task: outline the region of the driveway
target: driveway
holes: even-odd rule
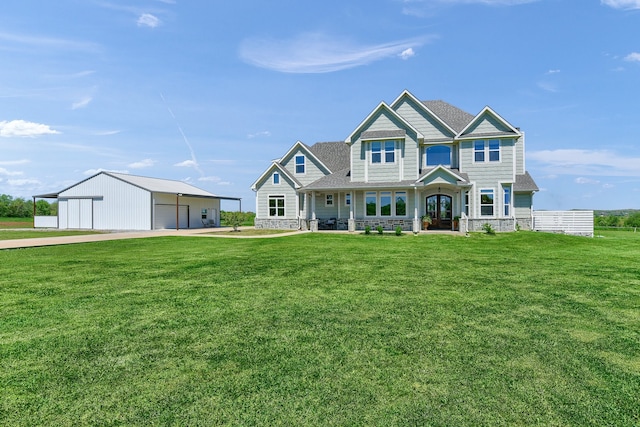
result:
[[[211,237],[231,237],[227,235],[222,235],[210,234],[214,231],[221,232],[232,229],[223,227],[221,228],[208,228],[177,230],[164,230],[121,232],[108,232],[101,234],[93,234],[69,236],[45,237],[5,240],[0,240],[0,249],[11,249],[33,247],[61,245],[68,244],[94,242],[113,240],[144,238],[171,236],[188,236]],[[299,233],[299,230],[295,232],[261,236],[244,236],[254,238],[282,236]],[[236,237],[244,237],[240,235]]]

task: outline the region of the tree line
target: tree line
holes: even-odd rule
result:
[[[33,217],[34,210],[33,207],[33,201],[20,198],[14,198],[10,195],[2,194],[0,197],[0,217],[27,218]],[[57,202],[50,203],[45,200],[36,200],[36,216],[42,216],[57,215]]]
[[[640,227],[640,211],[634,211],[636,212],[629,213],[625,215],[617,215],[610,213],[608,214],[602,213],[598,215],[597,212],[594,221],[594,227]]]

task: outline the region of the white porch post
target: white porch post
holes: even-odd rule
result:
[[[315,191],[311,191],[311,207],[312,213],[310,223],[310,231],[314,232],[319,230],[318,229],[318,222],[316,216],[316,202]]]
[[[348,231],[351,232],[355,232],[356,227],[355,224],[355,213],[354,215],[355,207],[355,201],[356,199],[354,190],[350,190],[350,201],[349,210]]]
[[[417,234],[420,230],[420,221],[418,216],[419,206],[419,199],[418,190],[417,186],[415,187],[414,188],[414,213],[413,228],[413,232]]]

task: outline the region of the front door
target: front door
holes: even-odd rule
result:
[[[452,216],[452,197],[442,194],[438,194],[427,197],[426,201],[427,213],[432,219],[432,223],[430,228],[443,229],[451,229],[452,223],[451,224]]]

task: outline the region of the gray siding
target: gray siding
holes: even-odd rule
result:
[[[516,149],[515,162],[516,174],[521,175],[525,173],[524,150],[525,152],[525,140],[524,135],[516,140],[515,149]]]
[[[443,126],[435,119],[412,101],[405,98],[396,106],[395,111],[406,120],[423,135],[425,139],[442,139],[447,138],[452,139],[455,135],[452,134],[450,130]]]
[[[268,202],[269,196],[280,195],[285,196],[285,219],[293,219],[297,218],[296,203],[297,195],[294,183],[280,172],[280,184],[274,185],[272,179],[272,173],[267,175],[263,182],[259,183],[257,187],[256,208],[256,218],[269,218]]]
[[[499,132],[512,132],[511,130],[497,119],[490,114],[485,114],[472,126],[465,132],[465,136],[470,136],[474,134],[483,134]]]
[[[506,183],[515,181],[513,166],[515,153],[514,141],[512,138],[501,140],[500,162],[487,162],[474,163],[474,150],[472,141],[464,141],[460,143],[460,171],[468,174],[469,180],[484,188],[491,185],[496,186],[502,182]]]
[[[290,157],[283,159],[281,163],[285,169],[303,185],[307,185],[321,178],[328,173],[322,168],[320,164],[316,162],[314,158],[308,154],[305,150],[297,149],[292,153]],[[305,174],[300,174],[296,173],[295,162],[295,157],[299,155],[305,155]]]

